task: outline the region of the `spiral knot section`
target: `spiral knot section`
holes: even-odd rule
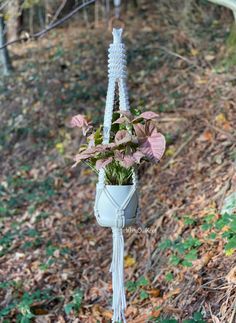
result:
[[[123,79],[127,77],[127,73],[126,56],[126,49],[123,43],[114,43],[110,45],[108,52],[108,71],[109,77],[114,79],[123,78]]]

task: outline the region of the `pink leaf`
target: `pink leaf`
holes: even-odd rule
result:
[[[114,160],[112,159],[114,158],[110,157],[106,159],[100,159],[96,161],[96,166],[95,166],[97,170],[99,170],[106,167],[108,165]]]
[[[139,164],[142,158],[146,156],[140,151],[138,149],[133,155],[134,160]]]
[[[115,153],[115,160],[119,161],[120,165],[126,168],[132,167],[135,163],[135,160],[133,156],[129,154],[125,155],[123,152],[117,151]]]
[[[121,117],[119,118],[112,123],[115,124],[121,124],[126,122],[127,120],[127,118],[125,117]]]
[[[118,150],[116,150],[114,156],[115,154],[115,160],[116,160],[120,162],[121,161],[123,161],[124,155],[124,153]]]
[[[77,154],[74,159],[75,162],[76,160],[76,164],[77,164],[83,160],[85,160],[91,158],[91,154],[83,153],[79,154]]]
[[[132,155],[124,155],[124,157],[122,161],[120,163],[123,167],[128,168],[132,167],[135,163],[135,159],[134,158]]]
[[[83,133],[84,137],[91,127],[92,129],[91,125],[89,125],[87,121],[83,115],[79,114],[77,115],[72,118],[70,123],[71,127],[77,127],[82,129]]]
[[[88,123],[84,116],[80,114],[77,115],[72,118],[70,123],[72,127],[77,127],[82,128],[84,126],[88,126]]]
[[[133,121],[135,121],[141,118],[145,119],[146,120],[150,120],[157,119],[159,117],[158,114],[155,113],[151,111],[148,111],[144,112],[134,119]]]
[[[146,137],[145,126],[139,123],[137,124],[132,125],[134,126],[134,128],[135,132],[139,140],[140,139]]]
[[[143,140],[142,141],[140,147],[140,151],[150,160],[154,162],[158,162],[160,160],[164,153],[165,149],[165,137],[160,133],[158,133],[156,129],[155,129],[150,135]]]
[[[131,112],[129,111],[124,110],[120,110],[116,112],[124,116],[130,120],[131,120],[133,116]]]
[[[119,145],[124,144],[130,142],[131,142],[132,138],[132,136],[128,133],[129,132],[125,130],[121,130],[117,132],[115,136],[115,143]]]

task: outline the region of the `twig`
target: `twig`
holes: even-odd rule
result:
[[[199,286],[194,292],[191,296],[191,301],[195,295],[203,288],[207,285],[212,283],[213,282],[221,280],[224,280],[225,278],[225,276],[221,276],[223,277],[219,277],[211,280]],[[220,285],[220,287],[224,286],[228,286],[228,284],[224,284]],[[218,287],[219,289],[219,286]]]
[[[6,0],[6,1],[2,3],[0,7],[0,11],[2,11],[6,6],[12,2],[12,0]]]
[[[57,19],[60,14],[65,6],[68,0],[63,0],[61,4],[54,15],[49,25],[49,26],[53,24]]]
[[[145,50],[148,50],[159,49],[170,55],[180,59],[186,62],[190,65],[192,65],[196,68],[202,70],[204,70],[204,68],[198,65],[193,61],[188,58],[177,53],[163,46],[156,45],[154,46],[147,46],[143,49]]]
[[[23,41],[27,41],[31,39],[35,39],[34,40],[42,36],[43,36],[51,30],[55,28],[64,23],[72,17],[79,11],[83,8],[95,2],[97,0],[88,0],[88,1],[82,4],[73,10],[68,14],[64,17],[52,24],[51,24],[44,29],[39,32],[29,35],[25,36],[9,42],[5,43],[0,49],[2,49],[10,45]]]
[[[193,139],[196,134],[195,132],[180,146],[174,154],[169,160],[162,168],[164,170],[166,170],[173,161],[182,151],[185,147],[185,146],[189,144],[189,142]]]
[[[156,48],[161,50],[165,52],[170,55],[180,59],[184,61],[198,69],[203,70],[203,68],[195,63],[195,62],[191,60],[186,57],[174,52],[167,48],[163,46],[154,46],[156,47],[152,47],[152,49]]]
[[[233,303],[233,310],[229,323],[231,323],[235,322],[234,319],[236,312],[236,297],[235,300]]]
[[[219,197],[224,196],[226,191],[228,190],[229,186],[229,182],[227,181],[226,185],[225,185],[210,199],[213,201],[219,200],[218,199]],[[220,207],[219,208],[220,210]]]
[[[182,117],[166,117],[158,119],[159,122],[174,122],[183,121],[187,121],[187,119]]]
[[[227,192],[230,188],[231,184],[231,178],[229,179],[228,180],[226,184],[221,191],[222,194],[221,199],[219,205],[219,210],[221,210],[223,206],[224,200]]]

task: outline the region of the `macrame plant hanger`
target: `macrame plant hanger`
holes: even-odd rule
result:
[[[98,183],[96,189],[96,197],[94,210],[97,221],[101,226],[112,228],[113,242],[113,250],[112,261],[110,269],[112,273],[113,297],[112,307],[113,309],[113,315],[112,322],[126,322],[124,313],[126,308],[126,301],[124,283],[124,242],[122,230],[125,227],[136,223],[138,212],[138,204],[137,181],[136,171],[133,167],[132,174],[132,185],[124,186],[110,186],[105,183],[106,177],[104,168],[99,171]],[[129,111],[130,108],[126,81],[127,77],[126,49],[122,41],[123,28],[113,28],[113,43],[109,45],[108,64],[108,85],[105,110],[103,129],[103,144],[108,144],[110,140],[110,134],[115,97],[116,86],[118,85],[119,107],[120,111]],[[115,9],[115,17],[119,19],[120,5],[120,0],[114,0]]]

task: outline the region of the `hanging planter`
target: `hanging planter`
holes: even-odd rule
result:
[[[136,218],[138,207],[138,196],[137,189],[132,186],[134,185],[107,185],[100,192],[98,187],[97,201],[95,212],[97,216],[97,220],[100,225],[106,227],[115,227],[122,228],[136,223]]]
[[[78,115],[72,118],[71,126],[80,128],[87,140],[86,144],[81,146],[79,152],[75,157],[75,167],[79,162],[84,162],[94,170],[98,175],[98,182],[96,188],[96,197],[94,210],[98,224],[104,227],[111,227],[113,235],[113,251],[111,268],[113,289],[113,322],[121,321],[125,322],[124,312],[126,307],[126,302],[124,284],[123,261],[124,255],[124,242],[122,229],[136,223],[139,215],[138,198],[137,168],[141,163],[146,162],[158,163],[165,150],[165,138],[157,129],[158,114],[150,111],[141,113],[138,109],[130,109],[126,81],[127,76],[126,65],[126,52],[125,47],[122,41],[122,29],[113,29],[113,42],[109,48],[108,72],[109,78],[104,119],[104,125],[94,129],[89,121],[83,115]],[[119,101],[119,111],[113,111],[116,86],[118,87]]]

